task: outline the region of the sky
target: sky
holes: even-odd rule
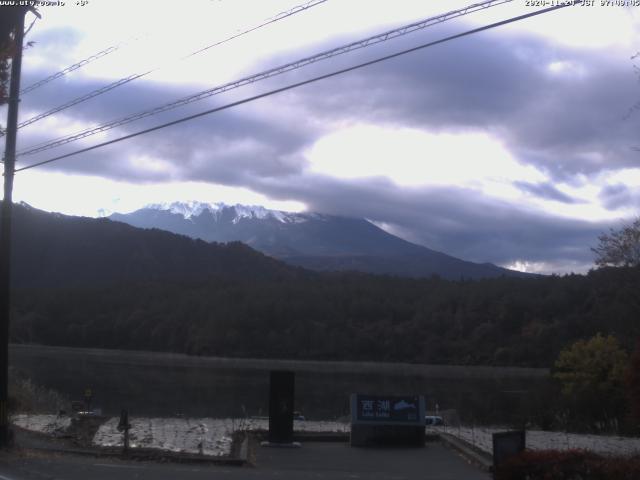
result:
[[[640,197],[639,81],[640,9],[601,0],[573,6],[430,47],[380,63],[16,174],[14,199],[45,210],[91,217],[131,211],[152,203],[193,200],[258,205],[285,211],[308,211],[365,218],[397,236],[459,258],[544,274],[584,273],[592,268],[598,235],[637,217]],[[119,49],[21,97],[20,122],[127,76],[152,70],[148,75],[18,130],[18,151],[163,104],[395,28],[472,4],[468,1],[366,0],[329,0],[189,58],[179,58],[258,24],[303,3],[277,0],[191,0],[184,2],[85,0],[38,8],[42,18],[35,22],[26,39],[35,43],[24,52],[22,83],[23,88],[115,44]],[[515,0],[191,103],[66,145],[18,158],[18,168],[343,68],[535,10],[526,0]]]

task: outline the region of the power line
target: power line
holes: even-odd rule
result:
[[[61,160],[73,156],[126,140],[171,126],[221,111],[296,88],[372,65],[423,49],[477,33],[567,7],[570,4],[563,4],[521,15],[473,29],[391,54],[382,57],[345,68],[282,87],[250,97],[159,125],[82,149],[29,165],[15,170],[16,173]],[[574,5],[582,4],[582,0],[577,0]]]
[[[20,91],[21,95],[25,94],[34,90],[69,73],[82,67],[96,60],[116,51],[126,44],[128,42],[123,42],[116,45],[111,46],[78,62],[63,69],[27,87]]]
[[[78,140],[99,133],[154,115],[210,97],[231,90],[295,70],[311,64],[408,34],[461,16],[502,4],[511,2],[514,0],[488,0],[432,17],[388,31],[283,65],[219,86],[203,91],[151,109],[138,112],[122,118],[63,137],[44,143],[33,145],[19,152],[18,156],[30,155]]]
[[[270,24],[291,16],[326,2],[328,0],[310,0],[303,4],[297,5],[285,11],[281,12],[270,18],[255,26],[239,32],[225,39],[204,47],[183,57],[185,59],[194,56],[207,50],[251,32],[252,32]]]
[[[19,124],[17,128],[21,128],[36,122],[42,119],[108,92],[132,81],[153,73],[170,62],[166,62],[159,66],[147,71],[134,74],[127,76],[72,100],[26,120]],[[269,25],[278,21],[309,9],[326,2],[328,0],[310,0],[303,4],[291,8],[267,19],[258,24],[246,29],[239,31],[224,39],[205,46],[195,51],[176,59],[178,60],[185,60],[220,45]]]
[[[18,128],[22,128],[49,116],[64,110],[78,104],[107,92],[132,81],[152,71],[141,74],[134,74],[118,80],[75,99],[28,119],[22,122],[18,126]]]

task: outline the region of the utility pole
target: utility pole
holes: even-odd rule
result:
[[[24,19],[27,9],[23,7],[16,7],[15,13],[14,38],[14,49],[11,66],[10,89],[9,93],[4,165],[4,195],[2,205],[0,225],[0,447],[8,447],[11,439],[10,434],[8,412],[8,399],[9,333],[11,302],[11,284],[10,280],[11,274],[10,262],[11,258],[11,239],[12,195],[15,166],[15,160],[20,83],[24,28]]]

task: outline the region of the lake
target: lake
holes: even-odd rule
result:
[[[349,394],[355,393],[407,395],[412,394],[425,394],[428,410],[456,410],[463,421],[479,423],[516,423],[540,414],[545,408],[549,390],[548,371],[544,369],[528,369],[505,367],[446,366],[363,362],[330,362],[194,357],[178,354],[24,345],[10,345],[10,365],[18,373],[30,377],[34,383],[54,389],[68,396],[72,400],[82,400],[86,388],[92,388],[94,406],[102,409],[105,414],[118,414],[121,408],[127,408],[131,415],[158,416],[230,417],[267,415],[268,410],[269,370],[292,370],[296,372],[296,407],[307,419],[326,420],[335,419],[349,414]]]

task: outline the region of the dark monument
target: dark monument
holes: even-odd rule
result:
[[[284,445],[299,446],[299,444],[294,444],[293,439],[294,390],[295,384],[295,373],[291,371],[270,371],[270,378],[269,417],[269,425],[268,442],[264,445]]]

